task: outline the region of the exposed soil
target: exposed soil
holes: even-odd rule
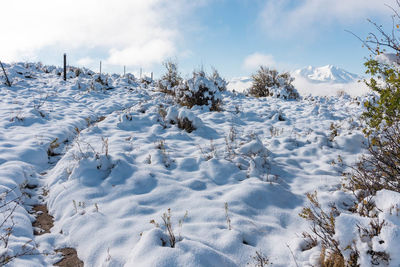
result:
[[[84,266],[83,262],[79,259],[77,255],[77,251],[73,248],[64,248],[55,250],[57,252],[61,252],[63,255],[63,259],[60,261],[54,264],[54,266],[71,267],[82,267]]]
[[[53,226],[53,218],[48,212],[47,205],[37,205],[33,207],[35,213],[36,219],[32,224],[36,229],[34,231],[34,235],[41,235],[46,233],[50,233],[50,230]],[[83,262],[79,259],[77,255],[77,251],[73,248],[61,248],[54,251],[63,253],[63,259],[58,262],[54,264],[54,266],[71,267],[82,267],[84,266]]]
[[[46,233],[50,233],[50,230],[53,226],[53,218],[48,212],[46,205],[37,205],[32,208],[35,212],[36,219],[37,220],[32,223],[33,227],[38,228],[42,230],[34,229],[34,235],[41,235]]]

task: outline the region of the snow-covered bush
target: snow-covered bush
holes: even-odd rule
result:
[[[238,137],[235,129],[232,126],[229,133],[225,138],[226,150],[225,148],[224,158],[232,162],[241,170],[247,170],[247,177],[258,177],[262,180],[268,180],[268,174],[270,170],[269,158],[270,152],[265,146],[259,138],[253,133],[242,137]]]
[[[343,250],[341,249],[340,244],[336,237],[335,221],[336,217],[340,214],[336,206],[332,205],[331,206],[329,211],[324,210],[317,196],[317,192],[312,193],[308,193],[307,197],[309,201],[309,206],[305,207],[299,215],[301,217],[307,220],[311,223],[311,234],[307,232],[302,233],[305,240],[302,250],[307,250],[319,245],[321,250],[320,259],[320,266],[336,266],[340,267],[349,266],[357,266],[357,258],[358,256],[357,251],[349,247],[349,253],[345,253],[350,257],[345,259]]]
[[[158,82],[157,86],[160,91],[174,96],[176,102],[183,106],[191,108],[196,105],[209,107],[210,111],[218,111],[222,108],[220,106],[222,102],[221,92],[226,90],[227,83],[214,68],[212,76],[207,77],[205,71],[194,71],[192,78],[185,80],[181,78],[178,72],[177,64],[171,61],[167,61],[164,65],[166,67],[167,71]]]
[[[142,83],[146,89],[149,86],[153,85],[153,81],[154,82],[152,78],[147,76],[144,76],[144,77],[140,79],[140,83]]]
[[[236,151],[236,155],[240,155],[234,160],[240,169],[246,168],[248,177],[259,177],[263,176],[263,174],[267,173],[267,169],[269,168],[269,164],[268,159],[269,152],[262,142],[256,135],[251,135],[247,137],[248,141],[240,144],[240,147]]]
[[[139,87],[141,82],[140,80],[136,78],[133,74],[129,73],[124,74],[126,75],[119,75],[116,77],[112,77],[113,79],[113,83],[111,84],[115,87],[123,86],[124,87],[128,89],[132,90],[133,87]]]
[[[353,167],[351,172],[345,174],[345,179],[343,183],[343,190],[349,193],[352,197],[352,202],[346,204],[346,208],[339,209],[332,205],[329,212],[325,211],[315,194],[309,194],[310,205],[304,209],[300,216],[310,221],[312,225],[311,229],[314,234],[305,234],[308,243],[319,244],[321,251],[321,266],[328,266],[335,261],[342,264],[334,266],[368,266],[373,265],[394,266],[400,262],[397,251],[400,245],[398,239],[393,238],[394,233],[400,233],[399,213],[400,209],[400,171],[398,167],[400,163],[400,123],[396,122],[382,130],[368,133],[368,154],[364,155],[358,163]]]
[[[215,69],[213,69],[213,73],[209,76],[209,78],[221,92],[226,91],[227,89],[227,84],[226,80],[221,77],[220,78],[219,72]]]
[[[175,95],[175,88],[181,84],[182,80],[178,71],[178,67],[176,62],[169,60],[164,63],[164,65],[167,71],[161,78],[158,82],[158,87],[160,91],[168,94]]]
[[[306,239],[302,249],[307,250],[317,246],[320,251],[319,265],[324,266],[397,266],[400,260],[399,249],[398,236],[400,224],[399,220],[400,204],[400,193],[395,192],[388,190],[379,190],[374,197],[366,197],[354,207],[347,209],[339,208],[334,204],[329,204],[329,211],[327,211],[327,207],[323,206],[317,197],[317,193],[307,194],[310,204],[308,207],[304,208],[300,215],[311,222],[311,234],[306,232],[302,236]],[[338,204],[347,206],[345,202]]]
[[[109,75],[101,74],[95,74],[94,76],[93,74],[93,79],[91,83],[90,88],[92,90],[108,90],[113,88],[112,85],[113,81],[111,77]]]
[[[175,92],[175,96],[178,103],[184,106],[191,108],[196,105],[201,106],[208,106],[211,111],[220,111],[221,109],[222,98],[220,89],[216,85],[213,80],[209,79],[206,75],[204,71],[195,71],[192,78],[182,83],[176,88]]]
[[[292,84],[294,78],[291,77],[289,73],[285,73],[279,74],[277,70],[267,68],[269,67],[260,66],[256,73],[252,75],[252,85],[248,92],[251,96],[258,97],[265,97],[270,96],[278,98],[287,99],[299,99],[300,95],[299,94]]]
[[[203,125],[201,119],[196,116],[189,110],[185,107],[184,107],[179,110],[173,107],[169,107],[167,110],[167,114],[165,117],[165,121],[168,123],[172,124],[176,124],[179,128],[184,130],[190,133],[191,132],[197,129]]]

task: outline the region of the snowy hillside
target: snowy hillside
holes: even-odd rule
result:
[[[306,96],[310,94],[321,96],[334,96],[342,92],[344,92],[352,96],[360,96],[368,92],[368,89],[362,81],[362,77],[337,67],[330,65],[320,67],[314,67],[310,66],[290,72],[291,76],[296,79],[292,82],[301,95]],[[238,92],[243,92],[251,86],[251,77],[242,77],[240,78],[234,78],[230,80],[228,86],[229,90],[234,90]]]
[[[256,266],[256,253],[264,255],[275,266],[316,266],[319,259],[321,246],[307,249],[300,233],[309,229],[309,224],[298,215],[307,202],[306,194],[317,190],[322,204],[337,203],[347,217],[358,221],[346,213],[345,205],[351,205],[354,195],[339,190],[342,179],[341,173],[363,153],[363,136],[358,121],[365,99],[346,96],[334,97],[307,97],[299,101],[286,101],[275,98],[254,98],[230,92],[222,92],[224,110],[212,113],[207,108],[196,106],[191,109],[177,105],[171,97],[156,90],[152,83],[142,83],[132,75],[98,75],[88,70],[74,69],[70,71],[66,83],[60,78],[60,68],[20,63],[5,66],[13,85],[9,87],[0,84],[0,185],[3,204],[18,197],[13,213],[14,226],[7,247],[0,250],[1,255],[14,255],[29,250],[30,254],[14,259],[7,266],[51,266],[63,257],[54,250],[67,247],[76,249],[78,257],[87,267],[112,266]],[[54,221],[48,232],[32,224],[41,213],[32,208],[37,205],[45,205]],[[195,122],[193,131],[182,130],[176,122],[180,116]],[[352,230],[345,219],[338,226],[345,233]],[[395,200],[398,195],[383,194],[382,199]],[[168,231],[169,225],[174,239]],[[394,238],[390,244],[398,242]]]

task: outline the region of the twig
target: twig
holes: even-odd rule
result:
[[[299,266],[296,260],[292,250],[291,249],[287,243],[286,245],[288,248],[290,252],[297,267],[299,267]]]

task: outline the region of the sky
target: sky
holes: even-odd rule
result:
[[[153,72],[156,78],[164,72],[162,63],[168,60],[177,61],[182,76],[190,75],[193,70],[201,68],[210,72],[212,68],[216,68],[222,76],[228,79],[235,77],[248,76],[256,70],[260,64],[283,71],[288,71],[311,65],[316,67],[331,64],[357,74],[363,74],[365,70],[363,63],[369,55],[369,51],[362,47],[362,43],[348,31],[352,32],[363,38],[375,28],[366,20],[371,19],[391,31],[393,11],[387,6],[397,7],[395,0],[136,0],[71,0],[67,1],[55,0],[1,0],[2,18],[2,31],[0,39],[0,60],[7,62],[41,61],[45,64],[61,66],[63,53],[67,53],[68,65],[87,67],[97,71],[101,60],[103,71],[121,73],[125,65],[127,71],[138,74],[140,69],[145,73]]]

